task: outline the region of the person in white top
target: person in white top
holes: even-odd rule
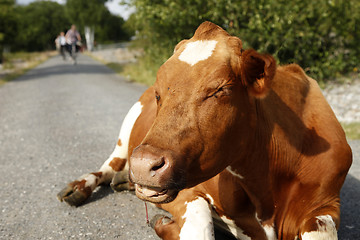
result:
[[[60,53],[62,56],[65,61],[66,59],[65,53],[66,47],[66,40],[64,32],[61,32],[58,38],[59,49]]]

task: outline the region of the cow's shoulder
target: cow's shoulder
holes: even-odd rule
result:
[[[285,71],[292,74],[295,74],[301,77],[306,77],[306,75],[304,71],[298,64],[293,63],[291,64],[286,65],[279,67],[282,68],[284,72]]]
[[[301,86],[304,85],[309,86],[310,84],[309,78],[306,74],[304,70],[297,64],[294,63],[286,65],[280,66],[277,69],[277,78],[280,78],[280,81],[287,81],[282,84],[291,85],[297,85]]]

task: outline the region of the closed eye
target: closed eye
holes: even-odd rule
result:
[[[209,97],[213,97],[217,98],[218,96],[218,94],[221,94],[219,93],[223,91],[223,87],[220,88],[216,90],[218,91],[216,91]]]
[[[231,85],[227,85],[223,86],[219,88],[214,92],[207,97],[208,98],[214,97],[217,98],[223,96],[229,96],[231,92]]]

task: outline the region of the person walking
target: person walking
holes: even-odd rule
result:
[[[69,30],[67,32],[65,36],[67,45],[68,46],[68,50],[74,62],[74,66],[76,63],[76,54],[79,50],[79,44],[81,41],[81,37],[79,33],[76,28],[76,25],[73,24]]]
[[[61,32],[57,39],[58,39],[59,50],[61,55],[62,55],[64,62],[66,59],[65,53],[66,49],[66,42],[65,33],[63,32]]]

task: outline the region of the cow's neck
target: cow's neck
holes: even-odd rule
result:
[[[275,209],[277,195],[287,189],[278,189],[277,181],[291,181],[294,176],[294,161],[299,160],[299,155],[302,149],[298,149],[301,144],[304,140],[303,135],[306,128],[301,117],[303,110],[303,103],[306,95],[299,97],[296,92],[306,93],[304,86],[299,86],[283,87],[287,84],[274,82],[273,88],[265,98],[252,101],[254,111],[251,114],[249,121],[252,130],[246,140],[248,144],[241,146],[241,157],[230,165],[231,169],[243,177],[242,182],[244,188],[255,206],[260,219],[265,220],[271,217]]]
[[[252,132],[246,137],[246,144],[243,144],[238,148],[242,150],[237,160],[231,163],[227,170],[231,172],[235,175],[237,173],[241,180],[243,187],[249,196],[256,209],[257,217],[262,220],[265,221],[269,219],[273,216],[274,208],[274,203],[271,183],[271,179],[269,177],[269,169],[270,163],[269,151],[271,139],[271,134],[269,134],[269,124],[264,115],[259,115],[261,112],[262,105],[260,101],[254,101],[254,108],[256,108],[252,115],[250,120],[252,123],[256,122],[253,126]],[[244,135],[240,137],[244,140]]]

